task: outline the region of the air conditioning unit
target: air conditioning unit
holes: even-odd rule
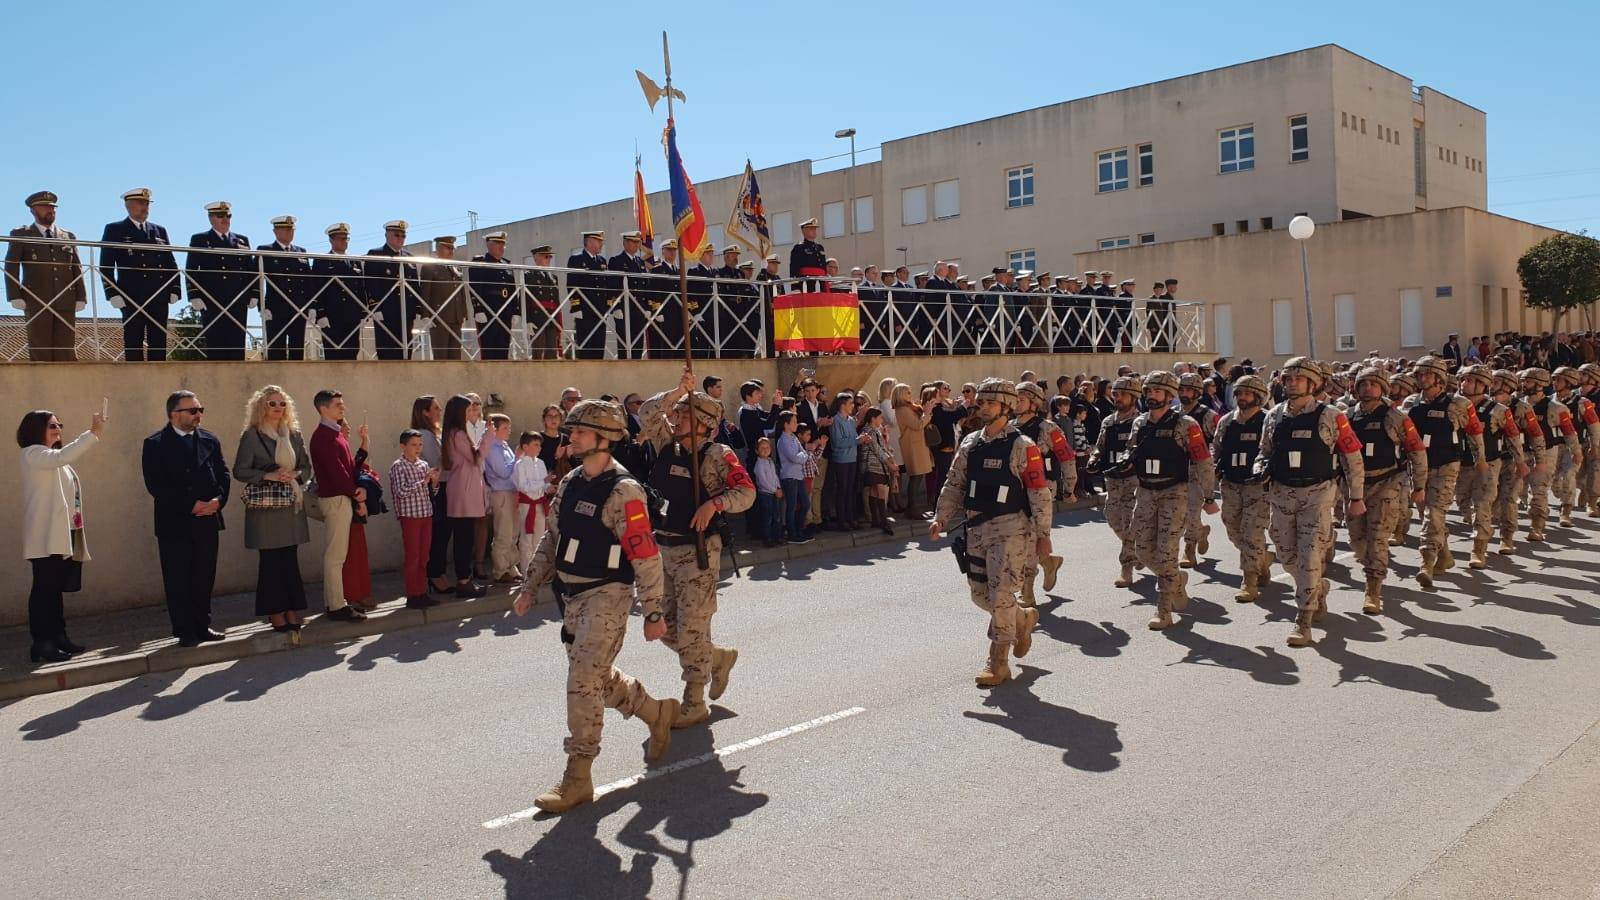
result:
[[[1337,341],[1337,350],[1341,352],[1348,352],[1356,350],[1356,335],[1339,335]]]

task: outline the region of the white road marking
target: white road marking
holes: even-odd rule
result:
[[[730,745],[696,757],[682,760],[660,768],[650,769],[638,774],[596,787],[595,798],[679,771],[756,747],[833,722],[865,712],[863,707],[853,707]],[[496,829],[532,818],[540,811],[535,806],[482,823],[486,829]]]

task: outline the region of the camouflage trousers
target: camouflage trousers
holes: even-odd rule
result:
[[[1549,496],[1554,472],[1556,467],[1558,450],[1547,448],[1537,455],[1540,472],[1536,474],[1531,472],[1524,482],[1528,495],[1528,509],[1531,527],[1536,530],[1543,528],[1549,516]],[[1534,464],[1530,455],[1530,467]]]
[[[1270,509],[1266,497],[1268,489],[1266,483],[1237,484],[1224,480],[1221,485],[1222,500],[1221,517],[1230,541],[1240,552],[1241,572],[1260,571],[1265,560],[1266,534],[1270,520]]]
[[[1462,465],[1458,462],[1429,468],[1424,505],[1420,549],[1422,553],[1436,555],[1445,550],[1448,534],[1445,519],[1446,513],[1455,496],[1455,486]]]
[[[1293,577],[1298,607],[1303,610],[1310,609],[1323,590],[1323,575],[1327,546],[1325,542],[1331,533],[1331,518],[1336,489],[1332,480],[1309,487],[1294,487],[1275,483],[1270,487],[1269,498],[1272,510],[1271,532],[1278,560]]]
[[[1393,533],[1398,537],[1403,538],[1407,535],[1412,515],[1412,504],[1408,496],[1416,490],[1413,477],[1408,469],[1404,469],[1394,477],[1401,479],[1398,492],[1403,499],[1399,512],[1396,516]]]
[[[1578,467],[1574,465],[1574,458],[1564,443],[1557,451],[1557,458],[1555,472],[1550,484],[1550,489],[1554,492],[1557,504],[1565,506],[1576,503]]]
[[[709,564],[703,571],[697,566],[695,545],[660,546],[665,581],[662,611],[667,630],[662,640],[664,644],[678,653],[682,669],[682,681],[705,684],[711,680],[714,645],[711,638],[712,618],[717,608],[716,586],[719,581],[722,543],[720,535],[708,535],[705,542]]]
[[[1489,470],[1480,474],[1474,466],[1462,467],[1457,483],[1455,493],[1464,515],[1472,516],[1474,524],[1474,541],[1488,541],[1494,538],[1492,520],[1500,483],[1500,473],[1503,464],[1510,464],[1510,460],[1496,460],[1488,462]]]
[[[1185,483],[1162,489],[1138,488],[1133,525],[1136,559],[1158,577],[1160,591],[1167,596],[1182,589],[1186,581],[1179,566],[1180,550],[1179,542],[1184,534],[1188,515],[1189,484]]]
[[[1016,641],[1017,594],[1021,585],[1022,570],[1029,545],[1037,543],[1030,519],[1022,513],[1008,513],[966,530],[968,571],[967,578],[972,603],[992,615],[987,634],[992,642],[1010,645]]]
[[[1022,582],[1031,582],[1038,576],[1040,569],[1040,559],[1038,555],[1037,539],[1027,541],[1023,569],[1021,574]],[[1055,488],[1053,484],[1048,488],[1051,495],[1051,509],[1054,510]]]
[[[1586,453],[1583,465],[1578,475],[1579,497],[1579,505],[1586,507],[1590,506],[1600,500],[1600,453],[1595,452],[1595,448],[1591,447]]]
[[[1394,522],[1409,509],[1409,496],[1402,491],[1408,485],[1400,472],[1378,481],[1366,483],[1363,498],[1367,512],[1360,516],[1351,515],[1347,516],[1348,534],[1352,550],[1363,569],[1366,578],[1384,579],[1387,575],[1390,556],[1388,538],[1394,531]]]
[[[568,735],[562,746],[566,755],[593,758],[599,753],[605,708],[615,708],[630,718],[648,696],[642,684],[615,667],[614,662],[622,646],[633,601],[633,585],[606,583],[566,598],[563,625],[574,638],[567,646],[568,671],[566,687]]]
[[[1198,476],[1191,472],[1187,495],[1187,514],[1183,537],[1186,542],[1198,543],[1201,539],[1204,526],[1203,505],[1209,498],[1202,496]],[[1191,467],[1197,465],[1210,465],[1210,463],[1192,463]]]
[[[1138,484],[1135,477],[1119,478],[1106,477],[1105,481],[1106,493],[1103,510],[1108,523],[1120,542],[1119,561],[1120,565],[1132,565],[1136,560],[1133,526]]]
[[[1524,477],[1518,474],[1517,466],[1514,459],[1503,459],[1498,476],[1498,485],[1496,499],[1493,508],[1493,519],[1503,537],[1508,539],[1514,537],[1519,519],[1518,502],[1524,491]]]

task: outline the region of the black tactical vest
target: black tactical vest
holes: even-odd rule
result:
[[[1386,401],[1380,403],[1371,413],[1362,413],[1358,409],[1350,420],[1354,432],[1363,444],[1363,461],[1368,483],[1393,473],[1400,461],[1400,450],[1387,431],[1386,423],[1392,407]]]
[[[1292,487],[1308,487],[1332,480],[1336,474],[1333,449],[1323,440],[1318,427],[1326,404],[1318,403],[1306,412],[1294,416],[1285,415],[1277,424],[1273,433],[1273,455],[1269,463],[1270,473],[1275,482]]]
[[[1236,418],[1229,422],[1223,435],[1221,445],[1222,458],[1218,462],[1221,474],[1227,481],[1237,484],[1246,483],[1252,476],[1253,467],[1259,452],[1260,438],[1265,416],[1259,413],[1250,418],[1248,422],[1242,422]]]
[[[1171,411],[1158,422],[1147,417],[1139,432],[1133,458],[1134,470],[1142,487],[1154,490],[1166,489],[1188,481],[1190,460],[1187,433],[1178,434],[1178,424],[1185,417]]]
[[[648,481],[650,486],[665,503],[665,512],[656,512],[652,517],[656,530],[684,535],[692,534],[690,524],[696,510],[693,477],[689,453],[680,442],[672,441],[660,453],[651,470]],[[700,444],[699,451],[703,463],[711,446],[709,441]],[[707,489],[700,499],[702,503],[713,496]],[[708,533],[718,530],[713,524]]]
[[[1118,466],[1127,458],[1127,449],[1132,433],[1132,429],[1137,416],[1120,421],[1115,421],[1101,426],[1106,432],[1105,452],[1107,458],[1101,461],[1101,465],[1106,471],[1106,477],[1116,479],[1131,477],[1136,473],[1130,471],[1125,474],[1110,474]]]
[[[1503,423],[1492,422],[1493,407],[1497,404],[1492,396],[1485,396],[1484,400],[1476,406],[1476,414],[1484,426],[1484,431],[1482,437],[1485,450],[1485,461],[1489,462],[1504,459],[1508,454],[1503,433],[1494,426],[1499,423],[1503,428]]]
[[[968,454],[966,475],[968,484],[963,506],[971,515],[996,516],[1012,512],[1030,513],[1031,508],[1025,487],[1020,478],[1012,471],[1010,462],[1014,446],[1021,433],[1014,433],[995,440],[974,442]]]
[[[613,531],[602,522],[601,513],[616,484],[624,476],[616,472],[607,472],[594,479],[588,479],[580,474],[568,480],[565,486],[557,523],[560,536],[555,567],[563,581],[633,583],[633,569]]]
[[[1410,408],[1409,415],[1422,438],[1426,448],[1430,470],[1441,468],[1461,461],[1462,449],[1459,431],[1449,419],[1449,409],[1453,395],[1445,392],[1432,402],[1421,402]]]

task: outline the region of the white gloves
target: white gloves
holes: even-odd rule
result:
[[[120,295],[110,294],[112,295],[108,295],[108,301],[113,308],[120,310],[126,306],[126,300]]]
[[[487,315],[482,311],[475,313],[474,320],[479,323],[487,323],[488,319]]]
[[[325,330],[331,328],[330,320],[326,317],[322,317],[317,319],[316,323],[319,328]]]
[[[264,323],[272,319],[272,315],[270,311],[263,310],[261,314]]]
[[[19,310],[23,310],[26,308],[23,300],[17,297],[13,297],[10,301],[10,304],[15,308]]]
[[[190,306],[196,310],[201,311],[205,310],[205,305],[203,301],[197,298],[191,298],[189,302]]]
[[[77,301],[75,304],[75,311],[83,311],[87,306],[87,301]]]

